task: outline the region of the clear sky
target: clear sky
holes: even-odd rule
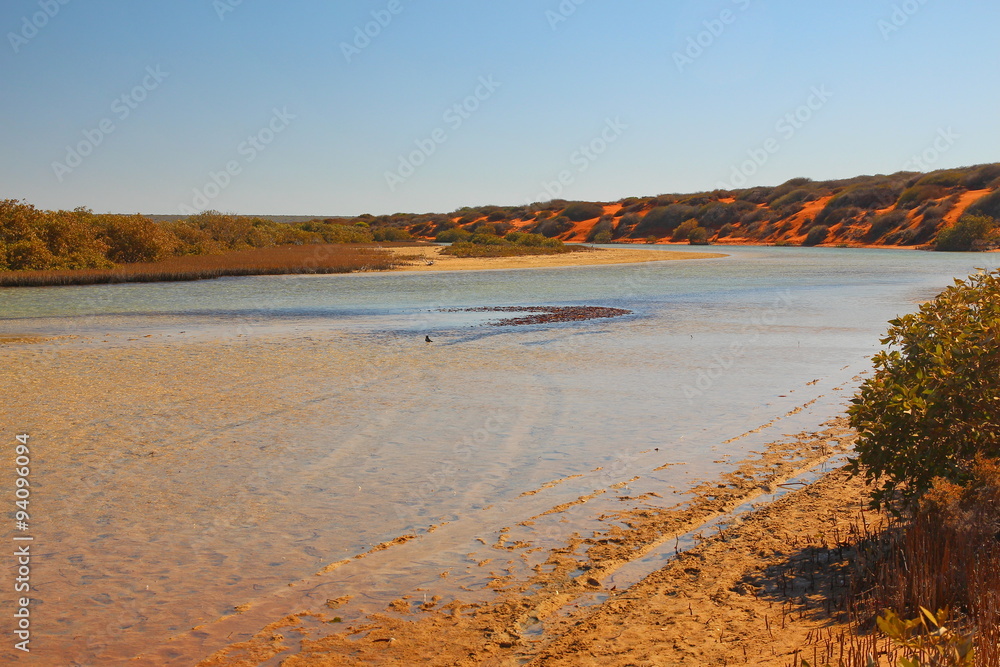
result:
[[[820,179],[1000,162],[999,5],[995,0],[841,0],[821,3],[798,0],[503,0],[322,0],[5,0],[0,7],[0,147],[0,198],[24,199],[44,209],[88,207],[98,212],[182,213],[207,208],[247,214],[343,215],[450,211],[465,205],[519,204],[552,198],[611,200],[627,196],[711,190],[723,184],[777,184],[797,175]]]

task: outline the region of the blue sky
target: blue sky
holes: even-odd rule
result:
[[[22,198],[44,209],[88,207],[100,212],[184,213],[207,208],[247,214],[341,215],[449,211],[465,205],[518,204],[555,197],[607,201],[627,196],[710,190],[722,185],[777,184],[798,175],[820,179],[1000,161],[1000,91],[994,80],[1000,53],[1000,6],[987,0],[947,3],[940,0],[850,0],[822,3],[775,0],[646,1],[636,0],[464,0],[384,0],[347,2],[238,0],[6,0],[0,8],[0,87],[6,100],[0,108],[0,198]]]

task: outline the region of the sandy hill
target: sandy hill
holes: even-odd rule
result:
[[[777,186],[685,194],[631,197],[615,202],[574,202],[558,200],[522,206],[492,206],[468,207],[446,214],[368,216],[373,226],[400,227],[417,237],[449,239],[449,230],[483,231],[502,234],[512,231],[529,231],[571,242],[658,242],[803,245],[892,246],[922,246],[933,243],[938,233],[969,212],[1000,219],[1000,163],[925,173],[905,172],[828,181],[795,178]]]

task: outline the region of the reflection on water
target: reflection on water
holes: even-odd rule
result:
[[[812,428],[837,411],[876,347],[886,322],[978,267],[996,267],[996,256],[837,249],[727,248],[728,259],[550,270],[228,279],[193,283],[0,290],[0,333],[64,337],[42,344],[5,346],[0,431],[27,430],[34,437],[35,527],[40,554],[35,591],[40,664],[114,664],[151,649],[149,664],[192,664],[197,657],[257,630],[269,620],[349,593],[366,612],[415,589],[475,597],[490,573],[476,564],[489,556],[516,573],[533,563],[502,564],[494,546],[503,528],[600,489],[603,493],[534,528],[539,543],[556,544],[609,508],[622,509],[620,482],[632,480],[628,493],[658,492],[669,507],[697,480],[714,476],[775,433],[724,442],[816,399],[810,408],[777,422],[781,434]],[[522,327],[483,327],[492,314],[440,310],[495,305],[594,305],[629,309],[634,314],[617,319]],[[215,625],[190,633],[247,603],[248,611],[232,617],[221,637]],[[417,538],[397,548],[372,551],[375,546],[406,534]],[[346,558],[353,561],[317,578],[314,573]]]

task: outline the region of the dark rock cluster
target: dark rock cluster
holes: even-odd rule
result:
[[[486,323],[490,326],[510,326],[540,324],[546,323],[580,321],[602,318],[609,318],[632,314],[631,310],[607,307],[585,306],[506,306],[502,307],[486,307],[442,309],[442,312],[526,312],[535,314],[519,317],[499,319]]]

